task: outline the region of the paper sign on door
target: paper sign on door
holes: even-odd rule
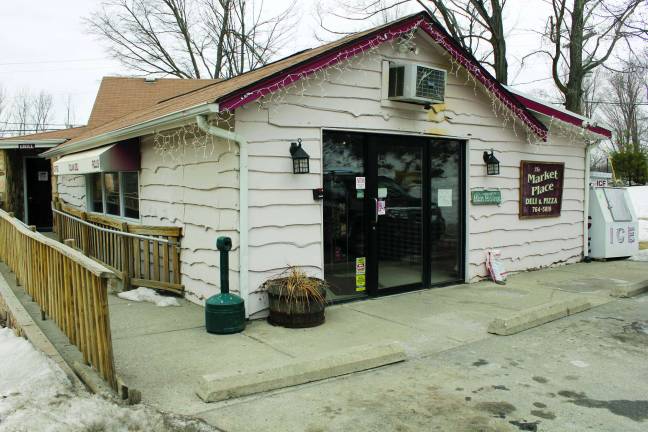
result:
[[[366,279],[365,275],[366,271],[366,257],[356,257],[356,291],[361,292],[365,291],[366,285]]]
[[[386,213],[386,207],[385,200],[381,199],[378,199],[376,202],[376,209],[377,215],[385,215]]]
[[[356,189],[359,190],[363,190],[365,189],[366,181],[365,177],[355,177],[356,185]]]
[[[438,207],[452,207],[452,189],[439,189],[438,192]]]

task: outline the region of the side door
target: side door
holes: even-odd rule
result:
[[[28,157],[25,159],[26,209],[26,223],[30,225],[34,225],[39,229],[44,230],[51,229],[52,225],[52,218],[51,203],[52,199],[51,188],[51,165],[49,160],[37,157]]]

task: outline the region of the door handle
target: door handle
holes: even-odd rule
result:
[[[379,223],[378,222],[378,198],[374,198],[374,206],[375,220],[375,224]]]

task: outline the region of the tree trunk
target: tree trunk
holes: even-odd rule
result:
[[[508,74],[508,67],[506,55],[506,43],[504,35],[502,12],[502,6],[498,0],[491,0],[492,9],[492,13],[490,21],[491,40],[491,44],[493,48],[494,66],[496,79],[501,83],[505,85],[507,84]]]
[[[578,114],[582,114],[583,82],[584,75],[583,71],[584,17],[584,10],[585,0],[574,0],[571,25],[569,45],[569,57],[570,59],[568,80],[566,85],[567,89],[565,96],[565,108]]]

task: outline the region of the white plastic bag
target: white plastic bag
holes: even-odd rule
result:
[[[500,255],[500,250],[489,250],[487,253],[487,257],[486,266],[489,274],[491,278],[495,283],[504,285],[505,283],[507,274],[502,263],[499,259]]]

